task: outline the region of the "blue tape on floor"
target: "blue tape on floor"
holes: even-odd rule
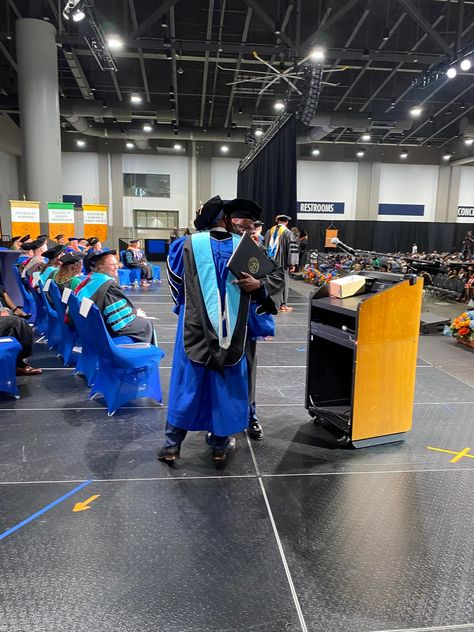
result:
[[[43,514],[58,504],[65,500],[79,491],[94,481],[88,480],[68,492],[64,495],[43,508],[24,520],[13,527],[4,532],[0,536],[0,540],[5,538]]]

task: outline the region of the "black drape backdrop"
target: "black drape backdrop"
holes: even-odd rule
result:
[[[243,198],[252,199],[258,203],[263,209],[262,221],[264,222],[264,231],[274,224],[275,215],[284,213],[294,218],[296,217],[296,165],[296,123],[293,115],[245,169],[238,171],[237,196]]]
[[[468,230],[474,230],[474,224],[458,223],[365,221],[342,221],[298,220],[296,225],[308,234],[310,248],[324,250],[325,230],[330,226],[339,230],[338,237],[345,243],[357,249],[370,250],[381,252],[411,252],[412,245],[416,243],[418,247],[418,252],[431,252],[435,250],[439,252],[459,251],[463,240]]]

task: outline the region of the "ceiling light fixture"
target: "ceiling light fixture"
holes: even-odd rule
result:
[[[79,22],[83,20],[86,16],[84,12],[82,10],[78,9],[73,13],[72,18],[74,22]]]
[[[151,124],[144,124],[143,127],[143,131],[146,132],[151,132],[152,130],[153,129]]]
[[[254,134],[255,134],[256,137],[261,137],[263,134],[264,133],[262,129],[256,129]]]
[[[173,148],[177,151],[183,150],[182,149],[182,145],[181,145],[177,143],[178,144],[174,144]]]
[[[109,35],[106,40],[108,48],[112,50],[118,50],[122,48],[123,48],[123,41],[119,36],[115,35]]]
[[[285,105],[281,100],[274,102],[274,109],[278,111],[281,111],[285,109]]]
[[[315,147],[312,151],[312,155],[314,156],[318,156],[320,155],[320,151],[319,147]]]
[[[471,69],[472,63],[470,59],[465,59],[461,61],[460,67],[462,71],[467,71]]]
[[[140,95],[136,94],[132,94],[130,97],[130,102],[135,104],[139,104],[142,103],[142,98]]]
[[[310,54],[310,59],[315,62],[320,63],[324,62],[325,57],[325,53],[324,49],[319,48],[315,48]]]
[[[78,139],[77,141],[76,139],[76,145],[79,147],[84,147],[86,144],[87,143],[83,140]]]
[[[457,73],[457,71],[454,67],[450,67],[446,72],[446,76],[451,79],[456,77]]]
[[[220,147],[220,151],[223,153],[227,153],[229,151],[229,147],[227,145],[223,145]]]
[[[474,143],[474,139],[470,138],[464,138],[466,139],[464,141],[465,145],[470,146]]]
[[[368,133],[366,133],[362,135],[361,140],[364,142],[369,142],[371,139],[371,135]]]
[[[443,160],[448,161],[451,159],[452,155],[451,153],[447,152],[443,155]]]
[[[129,149],[133,149],[134,147],[134,143],[130,141],[126,142],[126,148]]]
[[[408,152],[405,150],[401,152],[400,157],[401,159],[405,159],[408,158]]]
[[[358,158],[362,158],[364,157],[366,152],[364,151],[366,150],[361,149],[357,151],[357,154],[356,154]]]
[[[388,41],[390,37],[390,30],[388,26],[385,26],[383,30],[383,34],[382,39],[384,41]]]
[[[422,113],[423,109],[419,106],[415,106],[411,108],[410,112],[409,112],[412,117],[419,117]]]
[[[62,16],[67,20],[71,17],[74,22],[79,22],[83,20],[86,16],[80,5],[84,4],[83,0],[68,0],[64,8]]]

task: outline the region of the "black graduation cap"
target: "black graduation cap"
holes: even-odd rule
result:
[[[254,220],[258,220],[263,211],[263,210],[257,203],[252,200],[241,198],[235,198],[235,199],[225,203],[224,206],[224,211],[226,215],[232,218],[238,218]]]
[[[97,239],[98,239],[98,238],[94,236],[89,238],[88,237],[87,242],[90,244],[92,240]]]
[[[59,241],[59,239],[64,238],[64,234],[58,234],[54,239],[55,241]]]
[[[254,227],[259,227],[264,225],[264,223],[262,221],[258,220],[256,221],[255,221],[254,225],[256,226]]]
[[[40,238],[42,239],[37,239],[28,243],[28,250],[34,250],[39,248],[45,244],[46,243],[46,239],[44,238]]]
[[[20,242],[23,243],[28,242],[30,239],[30,234],[29,234],[25,235],[25,236],[21,238]]]
[[[49,260],[54,259],[54,258],[59,256],[63,251],[64,250],[64,246],[60,245],[56,245],[44,252],[42,256]]]
[[[137,238],[138,239],[133,239],[129,241],[129,244],[135,244],[139,242],[141,240]]]
[[[15,236],[11,238],[11,242],[13,243],[19,240],[21,241],[21,236]]]
[[[194,223],[195,228],[199,231],[201,231],[212,226],[223,208],[223,201],[218,195],[208,200],[198,211]]]
[[[96,237],[95,237],[88,239],[88,242],[90,246],[94,246],[95,244],[99,243],[100,240]]]
[[[288,221],[288,222],[292,220],[293,219],[289,216],[284,214],[281,214],[276,216],[276,221]]]
[[[69,237],[68,240],[69,242],[74,241],[78,241],[78,238],[76,237]]]
[[[61,257],[60,262],[64,265],[68,265],[76,263],[82,261],[84,257],[83,253],[67,253]]]
[[[42,239],[46,240],[48,239],[48,235],[44,234],[41,234],[37,236],[37,240]]]
[[[117,254],[117,250],[113,249],[115,250],[109,250],[101,252],[96,254],[92,254],[87,256],[87,260],[89,263],[91,267],[95,267],[100,260],[102,258],[109,255],[115,255]]]

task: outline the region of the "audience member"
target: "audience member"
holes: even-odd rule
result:
[[[148,262],[143,251],[140,248],[140,239],[134,239],[129,242],[129,246],[125,252],[125,261],[126,267],[133,269],[139,269],[141,274],[141,280],[140,284],[147,287],[153,278],[153,270],[151,266]]]

